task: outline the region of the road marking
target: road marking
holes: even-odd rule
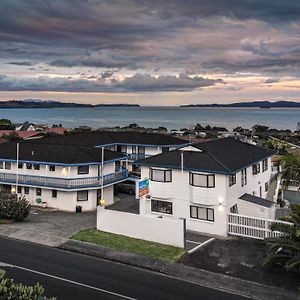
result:
[[[130,297],[117,293],[107,290],[99,288],[89,285],[85,284],[75,281],[67,279],[57,276],[41,272],[23,267],[11,264],[7,264],[3,262],[0,262],[0,266],[7,267],[16,268],[22,270],[40,275],[58,280],[60,280],[69,283],[83,287],[101,292],[115,296],[123,299],[132,300],[137,300],[137,299]]]
[[[190,240],[187,240],[185,241],[191,243],[196,244],[200,244],[200,242],[198,242]]]
[[[216,239],[214,238],[209,238],[211,239],[207,240],[204,242],[200,244],[198,243],[199,245],[195,247],[188,251],[188,254],[191,254],[195,252],[201,248],[202,247],[206,245]]]

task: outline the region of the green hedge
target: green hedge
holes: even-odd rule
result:
[[[24,196],[20,197],[16,196],[18,195],[2,191],[1,193],[0,191],[0,219],[15,220],[13,221],[22,222],[29,215],[31,207],[30,203],[28,202]]]

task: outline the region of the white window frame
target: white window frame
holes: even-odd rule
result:
[[[204,174],[189,172],[189,183],[190,185],[195,187],[210,188],[215,188],[215,174]],[[194,182],[194,176],[202,176],[206,177],[206,185],[196,185]],[[211,184],[209,178],[212,178],[213,182],[213,184]]]

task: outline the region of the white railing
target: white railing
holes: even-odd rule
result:
[[[228,216],[228,234],[233,235],[262,240],[268,238],[272,238],[282,236],[282,233],[278,231],[272,231],[270,228],[272,224],[277,223],[281,224],[292,225],[293,224],[288,222],[277,220],[266,219],[260,218],[255,218],[253,217],[230,213]]]

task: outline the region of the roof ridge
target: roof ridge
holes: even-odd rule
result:
[[[205,150],[201,150],[205,152],[220,165],[227,171],[231,172],[233,171],[229,168],[218,159],[212,154],[210,153],[206,150],[204,151]]]

